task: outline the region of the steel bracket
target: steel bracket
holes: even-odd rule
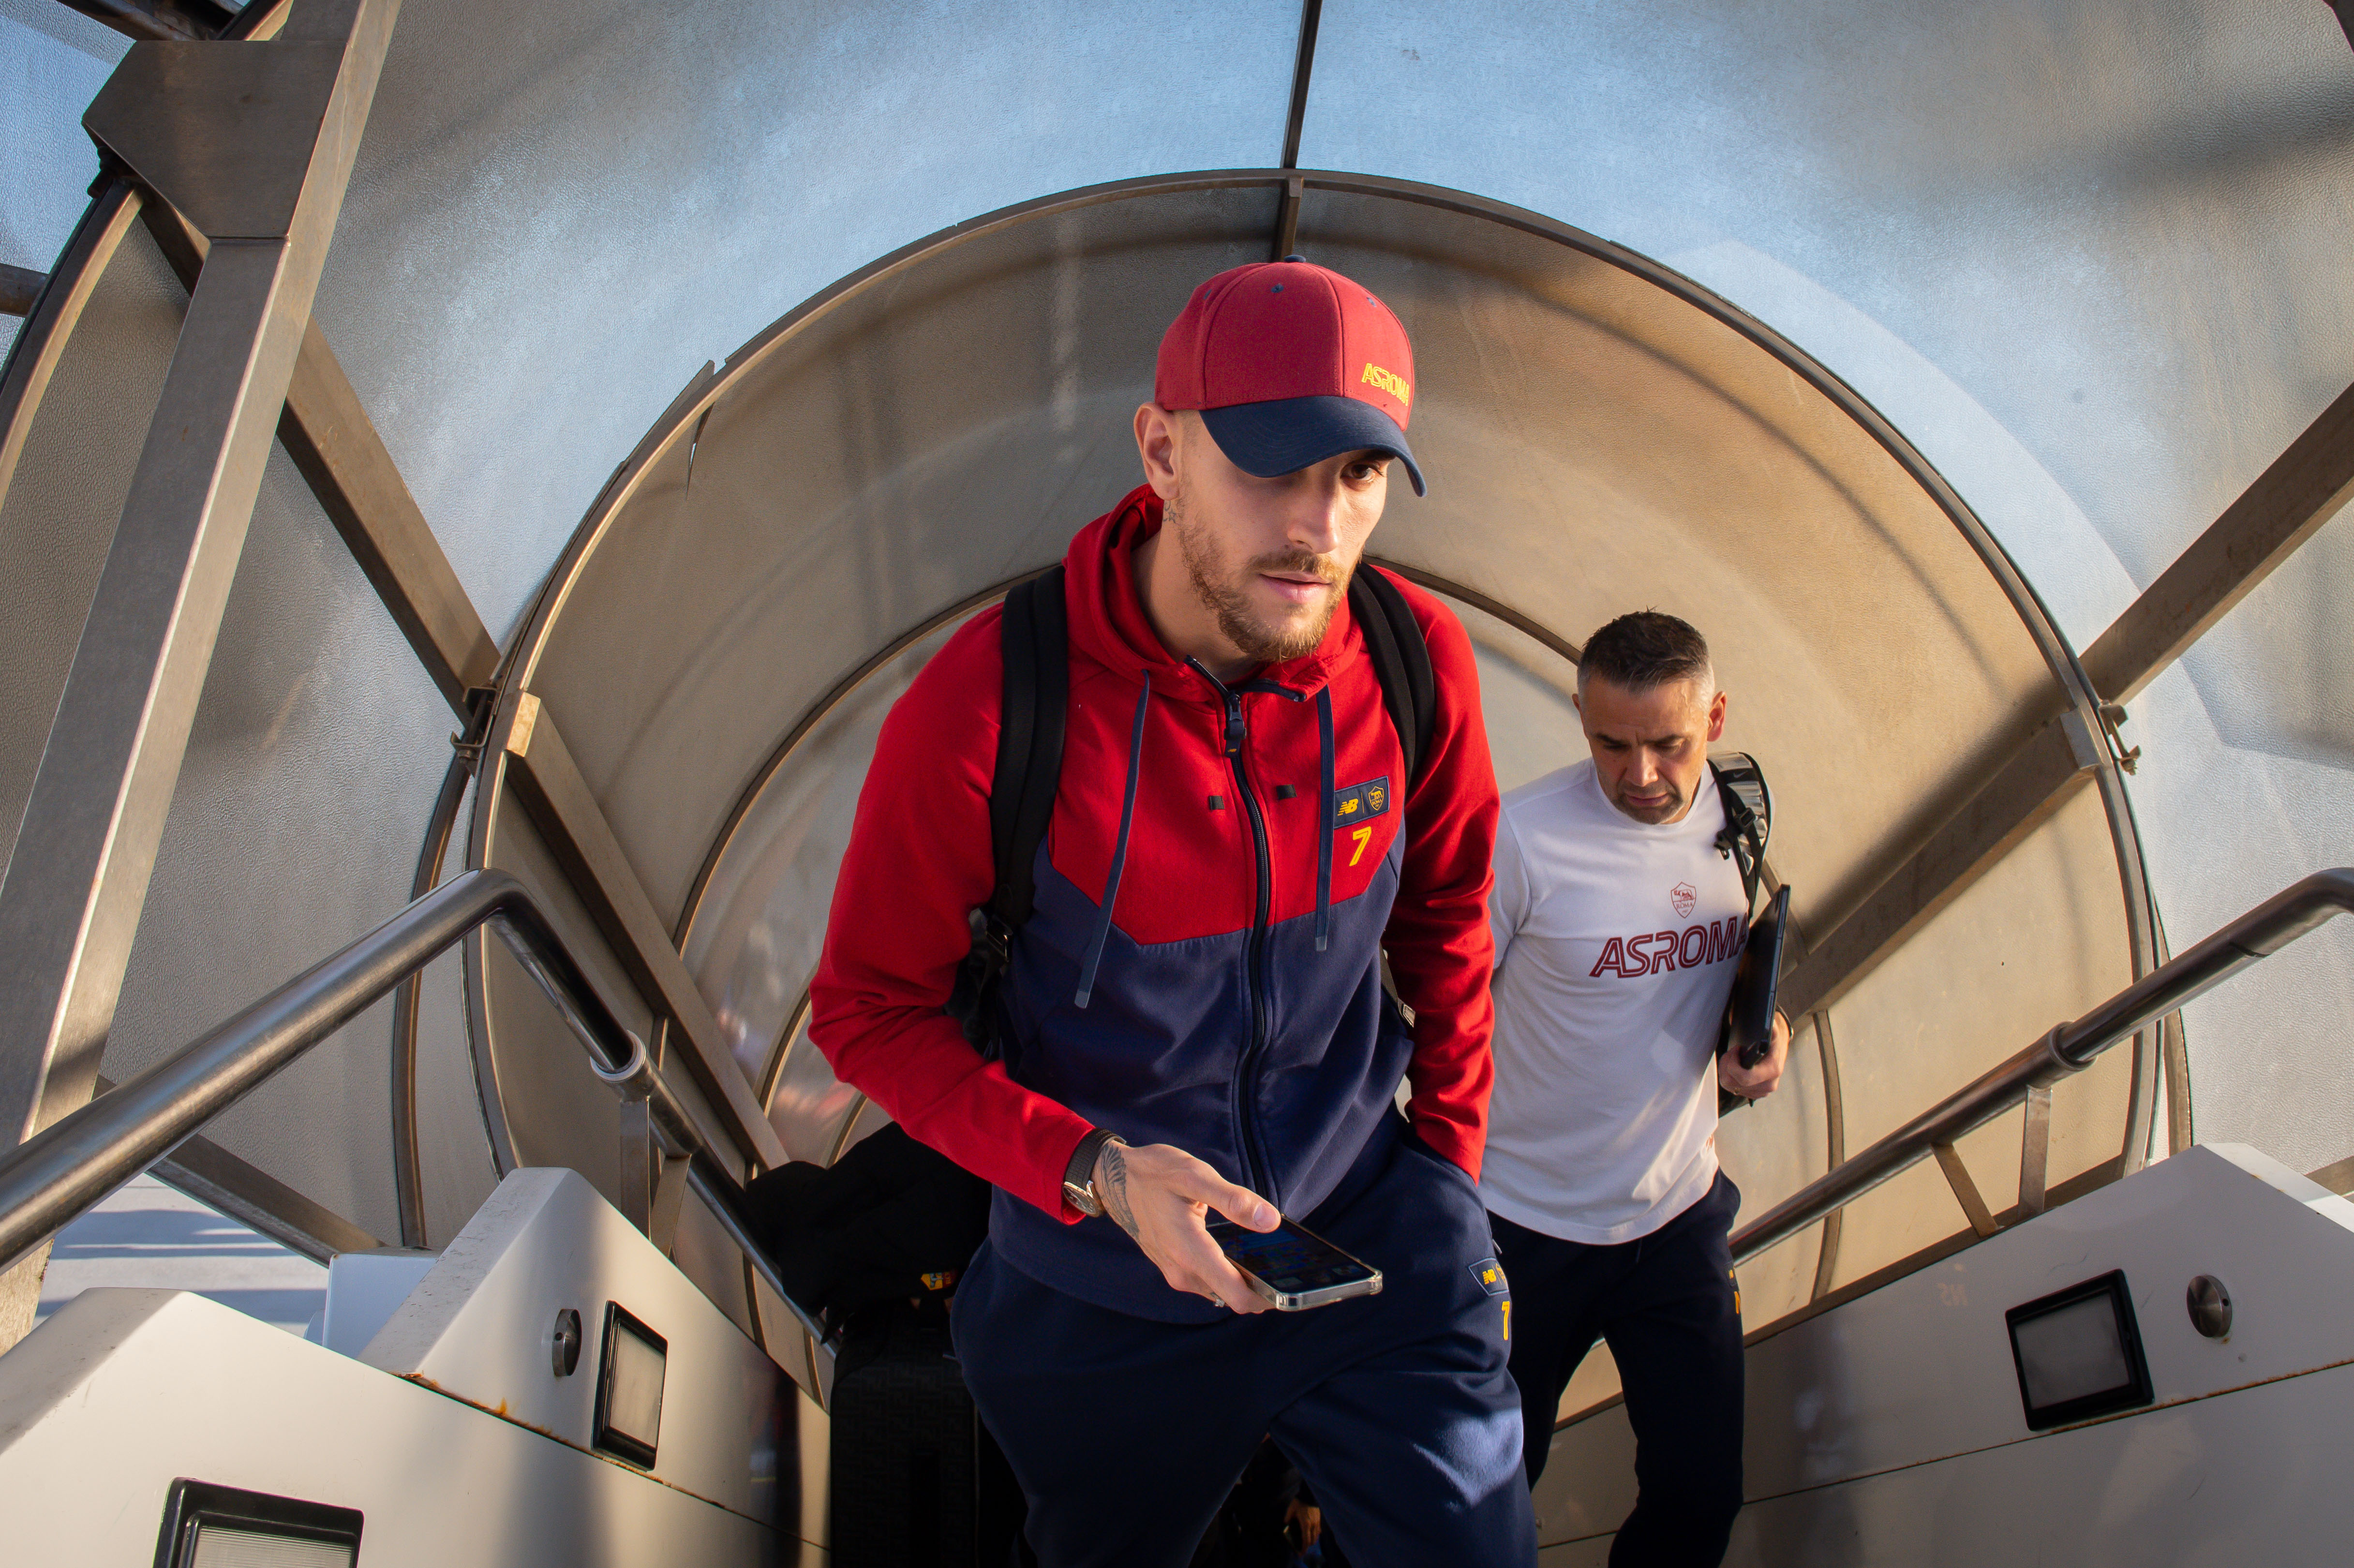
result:
[[[2022,1218],[2031,1218],[2045,1212],[2048,1200],[2048,1173],[2052,1091],[2048,1084],[2030,1085],[2024,1097],[2025,1118],[2022,1129],[2021,1158],[2018,1206]]]
[[[211,240],[285,238],[294,232],[306,193],[318,192],[313,168],[323,133],[356,138],[359,127],[330,121],[330,109],[355,58],[339,28],[334,36],[285,37],[268,42],[143,42],[134,44],[84,114],[83,126],[99,146]],[[347,148],[326,149],[333,163],[348,167]],[[352,13],[355,4],[321,6]]]

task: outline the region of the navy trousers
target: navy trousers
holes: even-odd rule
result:
[[[968,1386],[1029,1499],[1028,1539],[1044,1568],[1183,1568],[1260,1440],[1270,1433],[1303,1474],[1354,1563],[1384,1568],[1440,1563],[1532,1568],[1535,1533],[1522,1464],[1522,1404],[1507,1371],[1508,1297],[1477,1189],[1458,1168],[1386,1124],[1356,1179],[1302,1224],[1384,1271],[1383,1293],[1301,1312],[1231,1316],[1203,1326],[1156,1322],[1087,1304],[1020,1273],[984,1245],[957,1287],[952,1330]]]
[[[1596,1339],[1606,1340],[1620,1371],[1628,1415],[1637,1439],[1638,1502],[1616,1536],[1608,1561],[1614,1568],[1716,1568],[1742,1503],[1744,1363],[1737,1296],[1728,1240],[1740,1192],[1721,1172],[1708,1194],[1656,1233],[1616,1245],[1588,1245],[1544,1235],[1496,1215],[1490,1221],[1517,1298],[1511,1369],[1524,1401],[1526,1474],[1532,1488],[1544,1467],[1561,1396]]]

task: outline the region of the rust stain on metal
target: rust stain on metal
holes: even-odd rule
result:
[[[595,1450],[584,1447],[549,1428],[523,1420],[510,1414],[505,1399],[493,1407],[451,1391],[421,1373],[410,1372],[394,1375],[478,1411],[537,1435],[586,1456],[704,1503],[773,1530],[777,1528],[772,1521],[758,1519],[727,1504]]]

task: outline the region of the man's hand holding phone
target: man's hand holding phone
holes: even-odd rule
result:
[[[1281,1220],[1272,1202],[1220,1177],[1212,1166],[1171,1145],[1128,1146],[1112,1141],[1099,1151],[1094,1172],[1094,1188],[1107,1213],[1160,1269],[1172,1288],[1204,1297],[1236,1313],[1251,1314],[1272,1309],[1228,1259],[1204,1226],[1211,1208],[1242,1227],[1260,1233],[1274,1231]]]

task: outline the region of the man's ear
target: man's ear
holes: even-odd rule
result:
[[[1132,422],[1146,481],[1165,503],[1173,496],[1178,483],[1182,434],[1176,416],[1154,403],[1145,403],[1137,409]]]
[[[1720,690],[1714,696],[1711,705],[1708,741],[1713,743],[1721,739],[1723,731],[1728,705],[1726,694]]]

